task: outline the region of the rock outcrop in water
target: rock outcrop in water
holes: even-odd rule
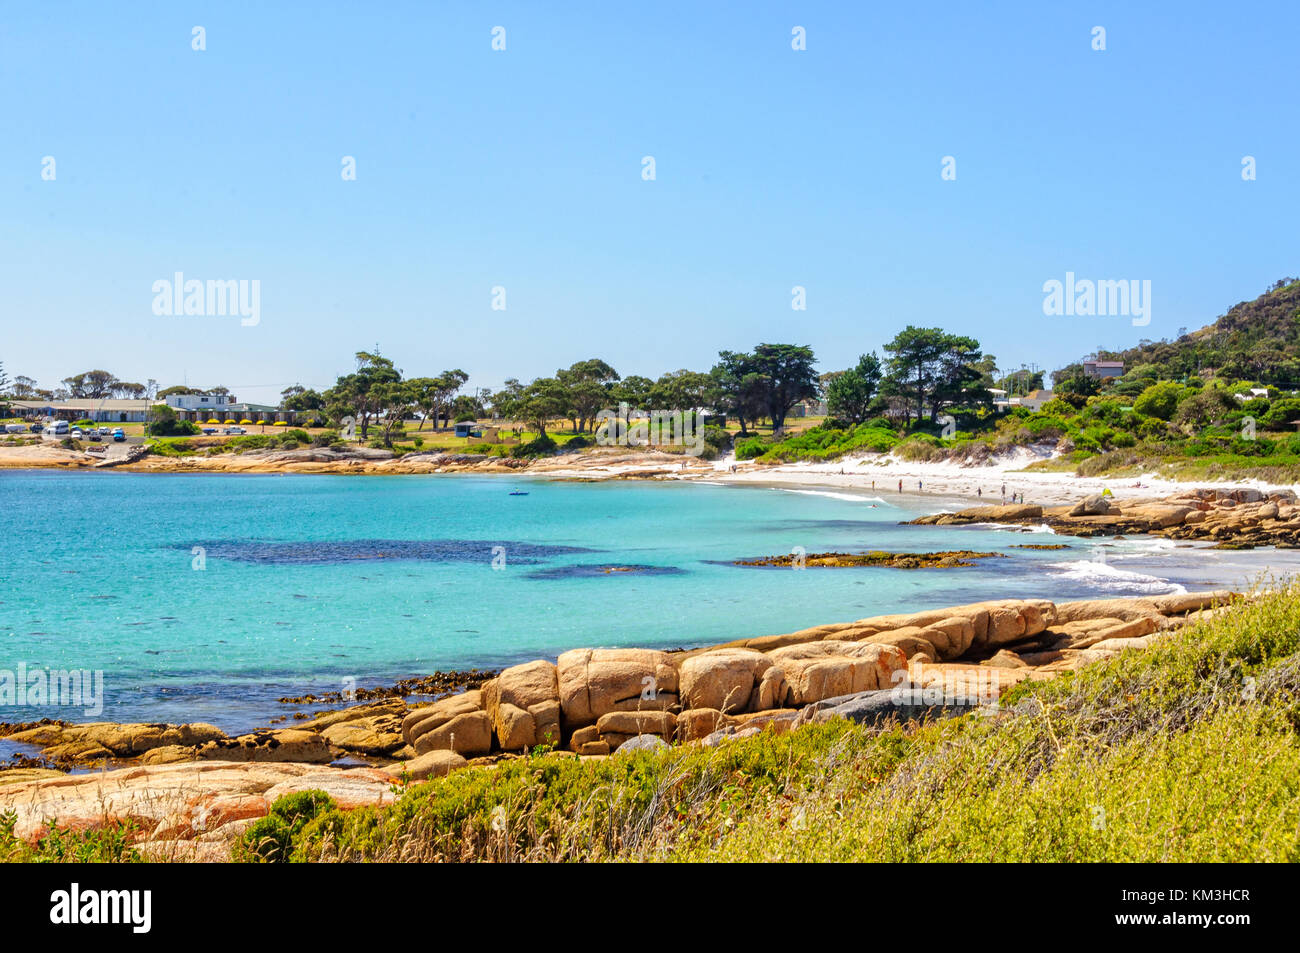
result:
[[[40,746],[46,759],[58,764],[127,763],[132,766],[95,774],[55,775],[38,767],[0,772],[0,811],[17,813],[19,836],[34,838],[51,824],[85,828],[129,819],[150,851],[168,856],[215,857],[280,794],[321,788],[346,807],[386,802],[392,785],[434,777],[545,746],[560,756],[602,756],[666,744],[716,745],[764,731],[785,732],[806,723],[842,717],[866,724],[938,718],[989,705],[1024,679],[1047,679],[1090,662],[1150,646],[1186,624],[1220,611],[1241,596],[1220,592],[1056,603],[1040,599],[997,600],[856,620],[681,652],[635,649],[581,649],[511,667],[474,689],[414,707],[394,698],[323,714],[292,729],[257,732],[231,739],[213,725],[73,725],[57,722],[11,727],[9,739]],[[368,760],[374,767],[332,765],[342,756]]]
[[[1070,506],[1046,507],[1029,504],[979,506],[952,513],[933,514],[913,520],[910,524],[943,526],[994,523],[1050,527],[1057,532],[1082,537],[1147,534],[1175,539],[1215,541],[1221,549],[1243,549],[1269,545],[1285,548],[1300,548],[1300,506],[1293,491],[1264,492],[1251,488],[1230,490],[1200,489],[1157,500],[1121,500],[1097,494]]]
[[[974,566],[977,559],[1006,558],[1000,553],[959,550],[921,553],[900,553],[877,551],[862,553],[840,553],[834,552],[780,555],[755,559],[733,561],[733,565],[749,567],[774,567],[787,568],[800,565],[806,568],[831,567],[876,567],[909,569],[922,568],[949,568]]]

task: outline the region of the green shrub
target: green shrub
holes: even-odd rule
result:
[[[556,452],[558,445],[549,435],[542,434],[532,440],[511,448],[510,456],[517,458],[524,458],[548,456]]]
[[[702,861],[1219,861],[1300,861],[1300,589],[1294,586],[1176,631],[1141,651],[1128,651],[1049,681],[1024,681],[1001,698],[998,709],[916,725],[859,726],[840,719],[779,734],[765,732],[714,748],[687,746],[588,760],[557,752],[505,760],[488,769],[470,768],[410,788],[387,806],[306,811],[263,832],[271,857],[244,849],[240,859],[379,861],[403,860]]]
[[[1186,394],[1185,388],[1171,381],[1162,381],[1147,387],[1134,401],[1134,410],[1144,415],[1167,421],[1171,420],[1180,402]]]
[[[735,442],[734,446],[737,460],[748,460],[757,458],[767,451],[768,443],[761,437],[756,435]]]
[[[290,860],[294,838],[299,835],[308,824],[323,813],[338,809],[335,800],[323,791],[311,790],[280,797],[274,802],[268,814],[251,825],[237,842],[232,851],[232,856],[237,860],[248,862],[284,862]]]
[[[93,863],[124,864],[141,862],[142,857],[131,844],[139,830],[131,823],[122,823],[96,829],[80,830],[65,830],[53,825],[31,845],[14,836],[17,815],[11,813],[0,813],[0,863]]]
[[[152,418],[145,428],[145,433],[149,436],[161,437],[172,436],[189,436],[199,434],[202,430],[199,426],[191,421],[180,419],[176,414],[174,409],[167,405],[161,404],[154,407],[152,413]]]

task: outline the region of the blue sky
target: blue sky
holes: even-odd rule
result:
[[[1259,3],[1242,12],[1206,3],[899,4],[819,3],[18,4],[10,0],[0,17],[0,362],[50,388],[68,374],[102,366],[124,379],[229,386],[242,398],[268,402],[288,383],[324,387],[352,367],[352,353],[377,346],[412,376],[461,366],[476,387],[548,374],[579,359],[602,356],[624,374],[710,367],[718,352],[772,340],[813,345],[824,371],[846,367],[910,322],[972,334],[1009,369],[1029,362],[1051,370],[1100,346],[1117,347],[1203,325],[1281,276],[1298,273],[1293,215],[1300,193],[1300,139],[1294,119],[1296,4]],[[1152,323],[1139,328],[1123,317],[1044,317],[1042,283],[1070,271],[1082,278],[1151,280]],[[180,270],[187,278],[260,280],[261,318],[155,316],[152,285]],[[792,286],[807,288],[807,311],[790,309]],[[356,181],[341,179],[342,156],[356,157]],[[1258,180],[1241,179],[1245,155],[1256,157]],[[506,288],[506,311],[491,310],[493,286]],[[806,29],[807,50],[790,49],[794,25]],[[1093,51],[1091,29],[1105,26],[1107,50]],[[506,27],[506,51],[492,51],[492,29]],[[956,180],[940,178],[943,156],[956,158]],[[206,50],[191,49],[193,26],[206,28]],[[657,179],[643,181],[641,158],[654,156]],[[56,180],[41,179],[43,156],[55,157]]]

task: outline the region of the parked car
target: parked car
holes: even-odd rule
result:
[[[53,423],[49,429],[52,434],[58,436],[69,435],[69,423],[65,420],[58,420]]]
[[[109,427],[105,427],[98,428],[98,433],[102,436],[108,436],[111,432]]]
[[[41,423],[35,423],[30,426],[30,432],[38,434],[43,432],[44,428]]]
[[[84,436],[84,431],[80,428],[72,428],[68,434],[72,439],[82,439]]]
[[[115,442],[122,442],[126,440],[124,432],[121,428],[115,428],[112,433],[112,437]]]
[[[217,429],[209,427],[207,428],[203,428],[201,432],[205,435],[214,435],[218,433]]]
[[[102,439],[97,432],[92,431],[87,434],[87,439],[92,442],[102,442]]]
[[[14,434],[26,432],[27,428],[21,424],[7,424],[3,427],[6,433]]]
[[[242,435],[248,433],[245,429],[239,426],[225,428],[224,433],[230,435]]]

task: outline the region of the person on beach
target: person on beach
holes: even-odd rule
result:
[[[922,481],[918,480],[918,492],[920,492],[923,490],[923,486]]]
[[[982,488],[977,488],[977,498],[982,498]]]
[[[902,479],[900,479],[898,485],[898,491],[900,494],[903,490],[903,483]]]

